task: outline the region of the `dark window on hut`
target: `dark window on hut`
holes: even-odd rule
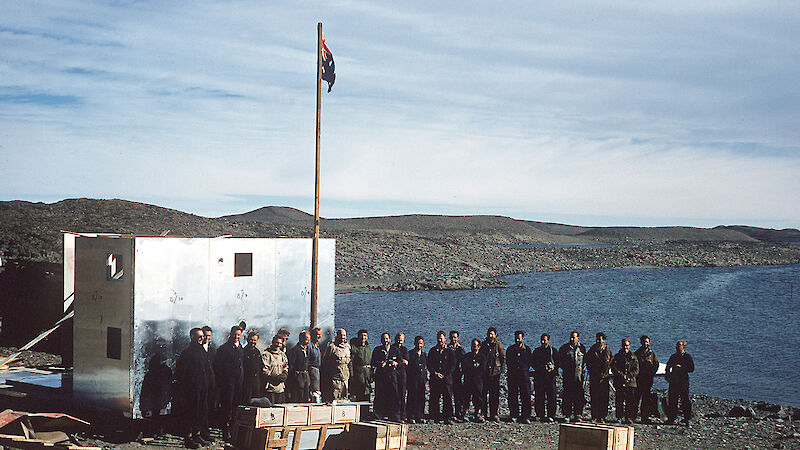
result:
[[[234,263],[234,277],[252,276],[252,253],[236,253]]]
[[[123,260],[122,255],[112,253],[107,255],[106,266],[106,270],[107,280],[120,280],[124,274],[123,269]]]
[[[121,360],[121,328],[111,327],[107,327],[107,358],[112,359]]]

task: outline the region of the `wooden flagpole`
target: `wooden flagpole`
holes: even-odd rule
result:
[[[319,202],[320,160],[320,126],[321,104],[321,80],[322,62],[321,58],[322,48],[322,23],[319,22],[317,28],[318,45],[317,45],[316,114],[316,155],[315,178],[315,196],[314,219],[314,235],[312,247],[312,269],[311,292],[310,329],[317,326],[318,259],[319,229],[320,220],[319,213]]]

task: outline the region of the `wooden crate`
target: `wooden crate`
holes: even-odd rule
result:
[[[355,403],[346,403],[342,404],[336,404],[332,405],[333,419],[333,424],[350,423],[356,423],[359,419],[359,405]]]
[[[388,427],[384,424],[381,424],[372,422],[358,422],[350,425],[350,435],[353,448],[363,449],[389,450],[389,445]]]
[[[374,423],[378,423],[386,425],[388,430],[389,449],[405,449],[407,445],[407,441],[408,425],[396,422],[381,420],[375,420]]]
[[[576,423],[574,424],[561,424],[559,428],[559,450],[633,450],[634,446],[634,427],[604,425],[587,423]]]
[[[285,410],[281,407],[273,407],[265,408],[246,406],[239,406],[236,412],[235,419],[235,423],[256,428],[272,426],[280,426],[284,425],[284,420]]]
[[[231,431],[232,445],[238,449],[253,450],[276,449],[284,450],[315,449],[342,449],[359,448],[358,446],[354,446],[347,431],[350,424],[334,425],[329,424],[325,425],[254,428],[236,424]]]
[[[285,404],[275,405],[284,409],[284,417],[283,426],[304,426],[310,424],[310,408],[311,404],[305,403],[306,404],[294,403],[289,403]]]
[[[330,405],[323,405],[313,404],[308,407],[310,408],[309,415],[309,425],[322,425],[335,423],[333,421],[333,407]]]

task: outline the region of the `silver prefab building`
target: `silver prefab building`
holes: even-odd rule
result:
[[[298,333],[309,327],[312,240],[289,238],[200,238],[65,234],[65,290],[74,279],[74,353],[73,396],[76,401],[103,408],[135,418],[167,413],[170,409],[172,375],[179,353],[189,345],[189,329],[208,325],[214,330],[212,346],[218,347],[225,342],[232,326],[245,320],[247,331],[258,331],[262,342],[267,342],[283,326],[291,332],[290,341],[296,341]],[[334,320],[334,289],[335,239],[319,239],[318,322],[325,337],[331,337]],[[74,267],[74,277],[67,273]]]

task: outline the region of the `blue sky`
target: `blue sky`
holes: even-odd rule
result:
[[[667,2],[398,2],[114,1],[0,1],[0,200],[56,201],[74,197],[119,198],[152,203],[210,217],[243,212],[267,205],[293,206],[313,213],[316,25],[320,20],[336,62],[337,84],[323,97],[321,214],[326,218],[415,213],[444,214],[501,214],[517,218],[587,225],[691,225],[746,224],[776,228],[800,227],[800,3],[749,1]]]

